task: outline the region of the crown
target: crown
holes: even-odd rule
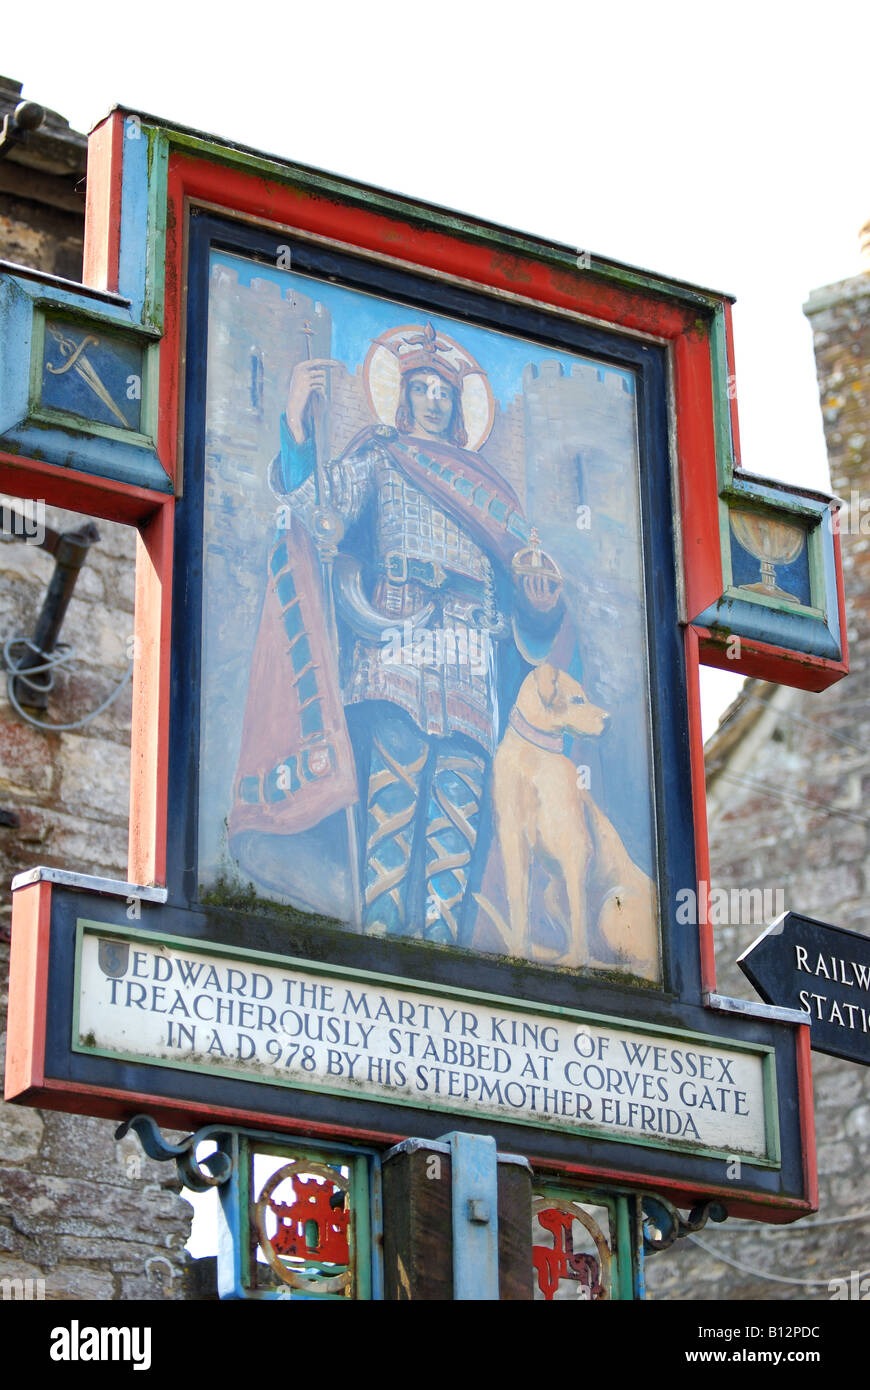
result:
[[[461,401],[468,449],[473,451],[481,447],[489,435],[494,421],[495,403],[486,373],[470,354],[452,338],[438,332],[430,321],[422,326],[419,322],[395,326],[372,340],[363,368],[366,393],[373,414],[383,425],[394,427],[401,396],[401,382],[412,372],[434,372],[452,387]]]
[[[477,363],[452,340],[438,334],[431,322],[427,322],[423,329],[402,329],[381,341],[398,360],[400,371],[403,376],[411,372],[427,370],[433,370],[461,392],[464,376],[481,371]]]

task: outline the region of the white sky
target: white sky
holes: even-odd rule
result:
[[[340,0],[244,7],[151,0],[139,4],[47,0],[37,8],[8,6],[3,19],[2,72],[24,83],[24,95],[49,105],[85,131],[117,102],[281,155],[737,295],[735,311],[736,365],[744,467],[825,489],[828,480],[809,326],[801,311],[809,290],[858,273],[858,229],[870,216],[870,180],[867,176],[867,61],[870,7],[836,0],[821,4],[625,0],[601,6],[578,0],[553,0],[541,5],[455,0],[415,5],[388,0]],[[709,712],[737,690],[737,677],[706,672]]]

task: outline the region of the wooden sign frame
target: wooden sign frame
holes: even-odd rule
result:
[[[709,884],[698,672],[700,662],[820,690],[847,672],[841,563],[831,499],[752,476],[740,470],[729,298],[228,144],[119,108],[90,137],[84,287],[7,266],[0,273],[0,297],[23,349],[0,383],[0,480],[6,490],[138,526],[129,883],[112,885],[42,869],[21,877],[15,890],[7,1097],[20,1102],[122,1117],[144,1108],[173,1127],[217,1120],[388,1146],[412,1133],[434,1139],[457,1120],[551,1172],[655,1190],[684,1205],[715,1198],[735,1214],[782,1222],[814,1209],[816,1198],[808,1028],[790,1011],[726,1000],[716,993],[710,915],[682,926],[673,906],[680,887]],[[312,275],[375,288],[396,300],[630,367],[641,381],[642,493],[661,890],[664,979],[655,987],[450,950],[435,952],[414,941],[360,937],[298,914],[293,919],[202,899],[196,871],[195,825],[200,607],[199,582],[207,248],[218,244],[263,259],[280,244]],[[673,1145],[523,1122],[433,1103],[412,1110],[384,1097],[296,1087],[291,1094],[248,1077],[161,1065],[159,1058],[91,1046],[74,1031],[74,983],[89,923],[101,923],[106,941],[135,952],[140,933],[229,958],[242,949],[255,964],[278,960],[392,988],[498,1002],[541,1018],[556,1012],[580,1027],[631,1025],[647,1038],[690,1035],[702,1047],[752,1051],[763,1074],[764,1154],[740,1158],[723,1145]],[[90,384],[136,359],[141,408],[108,422],[94,403],[93,418],[47,406],[43,324],[67,336],[66,356],[91,354]],[[735,535],[761,547],[777,536],[786,554],[797,529],[806,561],[799,594],[783,591],[763,565],[761,583],[739,582]]]

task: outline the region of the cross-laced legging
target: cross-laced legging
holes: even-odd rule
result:
[[[432,941],[457,942],[470,863],[476,840],[486,760],[458,738],[428,740],[405,715],[391,712],[379,718],[374,733],[368,787],[363,927],[366,932],[425,937]],[[425,903],[408,900],[414,883],[414,848],[425,855]],[[425,804],[425,819],[418,813]]]

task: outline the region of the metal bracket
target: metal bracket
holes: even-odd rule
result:
[[[721,1203],[707,1202],[692,1208],[686,1221],[674,1206],[664,1198],[648,1194],[641,1194],[641,1208],[643,1232],[643,1245],[645,1253],[652,1254],[668,1248],[678,1239],[702,1229],[708,1219],[719,1224],[727,1219],[727,1210]]]
[[[442,1137],[442,1142],[449,1144],[451,1155],[454,1301],[499,1301],[498,1242],[498,1155],[494,1138],[453,1131]]]
[[[452,1151],[450,1143],[444,1141],[414,1138],[408,1138],[395,1145],[383,1155],[384,1163],[396,1155],[403,1153],[412,1153],[422,1149],[450,1155]],[[520,1166],[529,1172],[533,1172],[532,1166],[528,1159],[520,1155],[498,1152],[498,1165],[506,1164]]]
[[[179,1177],[184,1186],[195,1192],[204,1192],[226,1183],[233,1174],[234,1159],[228,1152],[220,1149],[199,1162],[196,1157],[196,1149],[202,1141],[226,1135],[226,1128],[215,1125],[205,1126],[176,1145],[167,1142],[153,1118],[146,1114],[139,1114],[121,1124],[115,1132],[115,1140],[121,1140],[132,1130],[137,1136],[144,1151],[149,1158],[162,1162],[174,1159]]]
[[[90,546],[99,540],[99,532],[91,521],[76,530],[60,533],[48,526],[44,526],[44,538],[38,544],[55,558],[55,566],[32,637],[16,639],[13,644],[27,649],[19,658],[10,654],[10,660],[14,662],[13,689],[18,700],[27,706],[43,709],[47,707],[49,695],[54,685],[54,676],[48,658],[58,645],[59,634],[80,572],[88,557]],[[3,539],[26,540],[31,538],[13,531],[11,536],[4,534]]]
[[[12,878],[11,886],[12,892],[39,882],[47,882],[88,892],[129,899],[136,898],[146,902],[165,903],[168,898],[168,891],[165,887],[137,884],[45,866],[39,866],[21,872]]]
[[[708,991],[703,994],[704,1007],[727,1013],[735,1013],[750,1017],[793,1024],[807,1024],[810,1020],[809,1012],[788,1007],[764,1004],[757,1001],[735,998]]]

